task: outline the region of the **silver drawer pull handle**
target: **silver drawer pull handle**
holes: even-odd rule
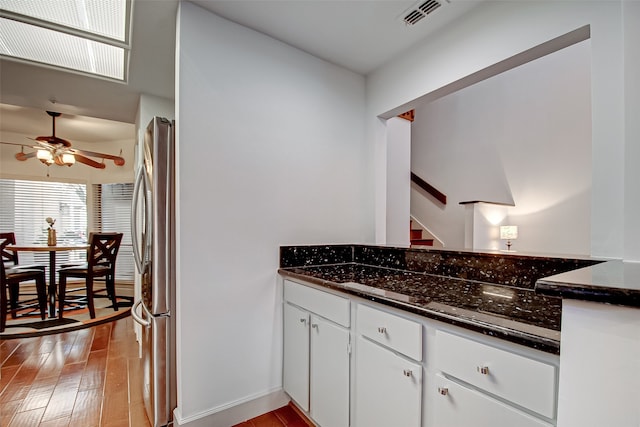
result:
[[[444,396],[448,395],[448,388],[440,387],[438,387],[438,393]]]
[[[311,327],[317,329],[318,329],[318,324],[311,324]]]
[[[409,377],[413,376],[412,375],[412,371],[407,369],[406,368],[403,372],[404,376]]]
[[[384,334],[386,333],[386,327],[378,327],[377,329],[379,333]]]
[[[300,319],[299,319],[301,323],[306,323],[306,320],[308,319],[302,318]]]
[[[489,368],[486,366],[477,366],[477,372],[478,372],[483,375],[488,375],[489,373]]]

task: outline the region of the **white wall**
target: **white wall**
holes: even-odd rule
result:
[[[638,69],[638,54],[630,55],[631,64],[626,63],[624,53],[638,51],[638,38],[634,36],[633,24],[638,22],[638,8],[634,3],[613,1],[590,2],[586,1],[566,2],[523,1],[519,2],[488,2],[485,7],[477,8],[454,25],[450,26],[413,50],[411,56],[404,56],[375,71],[367,79],[367,137],[372,141],[380,141],[377,115],[387,117],[406,110],[413,100],[534,47],[586,25],[591,28],[592,166],[591,230],[591,254],[595,256],[622,257],[629,259],[640,259],[636,243],[625,255],[625,235],[637,240],[637,234],[633,235],[640,212],[640,204],[636,195],[631,205],[625,203],[625,192],[637,194],[638,172],[625,172],[625,152],[630,153],[640,144],[637,130],[625,125],[625,116],[630,120],[638,116],[637,104],[638,90],[625,91],[625,70],[628,75],[626,85],[631,88],[634,70]],[[388,188],[377,188],[376,197],[389,192]],[[384,174],[380,160],[376,158],[376,165]],[[376,203],[378,219],[381,205]]]
[[[412,191],[411,213],[440,237],[448,247],[463,248],[465,208],[458,203],[466,201],[484,201],[516,205],[507,209],[505,218],[487,218],[496,235],[498,225],[519,225],[519,236],[513,247],[523,251],[590,255],[591,151],[591,83],[590,79],[591,43],[587,40],[508,71],[417,108],[412,130],[412,170],[447,195],[449,203],[444,206],[431,200],[415,187]],[[497,249],[501,242],[494,241],[476,248]]]
[[[625,234],[624,247],[625,259],[640,260],[640,223],[638,219],[640,215],[640,168],[638,164],[640,157],[640,120],[638,120],[640,109],[640,52],[638,45],[640,38],[640,1],[625,1],[623,5],[623,11],[625,74],[625,141],[624,168],[625,174],[624,213],[625,223],[624,230]]]
[[[387,206],[400,206],[407,205],[410,201],[410,175],[406,172],[410,169],[411,137],[411,122],[405,119],[395,117],[388,120],[386,128],[387,164],[388,178],[393,181],[386,187],[391,191],[387,192],[386,202]],[[397,246],[409,246],[410,217],[401,215],[399,211],[391,209],[387,211],[385,227],[387,231],[385,243]]]
[[[195,423],[214,425],[214,413],[281,390],[282,337],[281,290],[277,280],[279,244],[297,244],[373,242],[373,188],[370,146],[364,141],[364,78],[212,14],[185,1],[180,6],[178,25],[176,117],[179,156],[178,281],[178,407],[175,412],[178,424]]]

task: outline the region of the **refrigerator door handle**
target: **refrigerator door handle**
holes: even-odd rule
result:
[[[146,217],[145,221],[144,234],[143,250],[141,259],[143,268],[146,268],[150,261],[152,246],[152,227],[153,217],[152,208],[153,201],[150,192],[152,188],[150,180],[145,168],[143,166],[142,171],[142,184],[144,204],[144,214]]]
[[[140,166],[135,181],[132,198],[133,198],[133,205],[131,215],[133,252],[134,256],[134,260],[139,272],[143,273],[148,261],[149,255],[146,250],[150,249],[151,235],[151,223],[152,219],[150,202],[147,198],[148,188],[150,187],[144,166]],[[144,240],[141,247],[139,237],[138,215],[140,208],[140,192],[142,192],[143,201],[142,205],[145,218],[144,230],[142,230]]]
[[[131,309],[131,315],[134,321],[139,324],[146,328],[149,328],[151,324],[151,321],[143,318],[139,315],[137,313],[137,307],[142,305],[142,309],[149,318],[150,314],[144,305],[142,299],[134,303]]]
[[[143,179],[142,174],[144,173],[142,167],[140,167],[135,180],[132,198],[133,198],[133,207],[131,213],[131,229],[133,248],[134,260],[139,272],[143,273],[143,260],[144,246],[141,250],[138,233],[138,222],[139,196],[140,188],[143,184]]]

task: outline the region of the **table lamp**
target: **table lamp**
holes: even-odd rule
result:
[[[512,244],[511,240],[517,239],[518,235],[518,227],[512,225],[508,226],[500,226],[500,240],[506,240],[507,251],[511,251],[510,250]]]

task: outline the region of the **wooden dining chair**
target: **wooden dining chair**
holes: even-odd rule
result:
[[[15,232],[5,232],[0,234],[0,251],[2,258],[3,262],[7,268],[34,269],[40,269],[44,270],[45,266],[36,264],[26,265],[19,265],[19,259],[18,252],[11,251],[7,249],[7,246],[16,244]]]
[[[58,294],[59,304],[59,318],[63,319],[63,312],[67,290],[67,280],[70,278],[82,278],[85,282],[84,288],[78,288],[73,290],[73,292],[84,289],[86,289],[86,299],[91,319],[95,318],[95,313],[94,298],[96,293],[94,290],[94,282],[96,278],[105,278],[107,296],[111,299],[113,305],[114,311],[118,311],[115,288],[115,269],[117,256],[123,233],[102,233],[92,232],[89,236],[89,246],[87,260],[86,264],[66,267],[59,270],[59,290]]]
[[[28,281],[35,281],[37,293],[37,305],[40,311],[41,319],[44,320],[46,315],[46,308],[47,300],[45,271],[42,269],[24,269],[6,268],[4,262],[0,268],[0,284],[1,288],[0,299],[0,332],[5,331],[7,313],[10,307],[12,318],[16,318],[18,310],[34,307],[30,302],[19,303],[19,288],[22,283]],[[7,298],[7,292],[9,292],[9,298]]]

